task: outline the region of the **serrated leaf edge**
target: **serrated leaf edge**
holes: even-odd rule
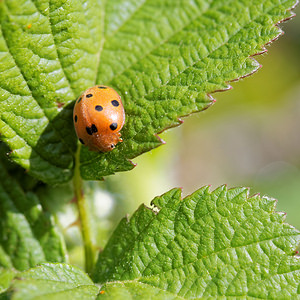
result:
[[[261,51],[260,51],[249,56],[248,55],[248,59],[250,59],[257,65],[256,69],[249,73],[234,79],[223,82],[228,86],[224,88],[205,93],[209,100],[210,98],[210,103],[206,107],[200,111],[191,112],[191,113],[177,117],[177,122],[169,126],[154,134],[158,142],[158,145],[151,149],[154,149],[166,143],[159,135],[166,130],[179,126],[185,121],[181,119],[195,113],[198,113],[207,109],[217,101],[212,95],[213,94],[219,92],[225,92],[234,88],[230,85],[231,82],[235,82],[252,75],[258,71],[262,66],[254,57],[265,53],[268,51],[266,47],[278,39],[284,32],[278,25],[284,22],[293,18],[296,14],[292,10],[299,4],[299,0],[297,0],[295,4],[290,8],[285,11],[291,15],[279,21],[271,27],[277,28],[279,32],[277,36],[261,46]],[[125,158],[133,167],[136,167],[137,163],[132,162],[131,158],[132,159],[150,150],[145,150],[138,155],[133,157]],[[89,160],[83,161],[85,162],[80,164],[83,165],[81,166],[90,164],[99,159],[96,157],[94,157]],[[146,0],[140,5],[142,6],[148,1]],[[124,72],[127,69],[124,69],[120,74]],[[113,32],[116,33],[119,29]],[[103,45],[105,41],[105,37],[103,43]],[[166,84],[170,81],[168,81],[164,84]],[[115,174],[116,172],[110,173]],[[99,63],[100,65],[100,58]],[[137,8],[140,9],[140,7]]]

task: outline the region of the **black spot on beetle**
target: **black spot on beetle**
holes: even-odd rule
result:
[[[107,87],[103,86],[98,86],[99,89],[107,89]]]
[[[98,132],[98,130],[95,124],[91,124],[93,125],[90,127],[86,127],[86,130],[89,135],[93,135],[91,134]]]
[[[115,146],[114,144],[111,144],[111,147],[112,149],[116,147]]]
[[[78,104],[82,99],[82,97],[80,97],[77,102]]]
[[[112,123],[110,126],[111,131],[112,130],[116,130],[118,125],[117,123]]]
[[[79,139],[80,143],[83,144],[84,144],[84,142],[80,137]]]
[[[95,124],[92,124],[91,128],[93,133],[99,132],[98,131],[98,130]]]
[[[86,127],[86,130],[89,135],[92,135],[93,133],[91,127]]]
[[[103,108],[101,105],[96,105],[95,108],[95,110],[100,112],[101,110],[102,112]]]
[[[111,102],[113,106],[117,107],[118,105],[119,107],[119,102],[116,100],[112,100]]]
[[[93,94],[87,94],[86,97],[89,98],[93,96]]]
[[[77,118],[78,120],[77,116],[76,114],[74,118],[75,122],[77,122]]]

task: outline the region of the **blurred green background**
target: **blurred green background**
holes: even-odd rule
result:
[[[166,142],[166,144],[134,160],[138,165],[134,170],[109,177],[103,182],[86,182],[85,187],[89,200],[95,244],[102,248],[122,216],[133,213],[142,202],[148,205],[152,199],[174,187],[183,187],[183,195],[187,195],[204,185],[210,184],[213,189],[225,183],[230,187],[245,186],[250,187],[250,194],[258,193],[279,199],[277,210],[287,212],[287,222],[300,229],[300,136],[299,132],[300,126],[300,16],[286,23],[279,25],[286,32],[268,48],[268,53],[254,57],[264,66],[255,74],[232,84],[233,90],[213,95],[218,101],[206,111],[187,117],[181,126],[164,132],[161,136]],[[79,230],[76,226],[69,226],[76,218],[74,207],[66,204],[63,211],[57,214],[67,238],[71,263],[82,265],[82,253]],[[64,186],[61,191],[55,191],[61,196],[63,190],[70,197]],[[300,6],[294,11],[300,15]]]

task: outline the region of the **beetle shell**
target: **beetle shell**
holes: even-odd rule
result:
[[[120,131],[125,123],[125,114],[121,98],[115,90],[107,86],[98,85],[87,89],[77,100],[74,107],[73,116],[75,130],[80,142],[89,148],[89,150],[96,151],[107,152],[113,150],[118,142],[122,141]]]

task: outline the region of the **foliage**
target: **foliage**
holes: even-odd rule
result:
[[[300,274],[300,262],[298,258],[293,257],[300,235],[298,231],[284,222],[285,214],[274,212],[276,200],[256,195],[249,198],[247,188],[238,188],[229,190],[224,186],[210,193],[209,187],[204,187],[182,200],[180,189],[174,189],[152,200],[152,210],[142,205],[129,220],[123,218],[104,249],[100,254],[94,273],[94,281],[103,284],[98,297],[113,299],[150,299],[154,297],[160,299],[192,299],[204,297],[232,297],[268,299],[284,299],[297,297],[298,293]],[[13,299],[31,299],[36,296],[42,299],[61,299],[70,295],[75,299],[95,299],[99,290],[83,272],[69,265],[63,264],[46,264],[19,274],[12,287]]]
[[[0,267],[7,268],[14,268],[18,270],[25,270],[38,264],[46,261],[55,262],[61,262],[65,261],[65,247],[62,238],[55,228],[50,214],[43,209],[37,196],[32,192],[25,192],[18,183],[8,172],[4,164],[0,161],[0,257]],[[14,170],[14,173],[18,171]]]
[[[226,299],[231,297],[238,298],[282,299],[299,297],[300,263],[295,251],[299,240],[299,231],[284,222],[285,214],[275,212],[275,200],[257,195],[250,197],[246,188],[227,189],[225,185],[212,192],[206,186],[181,200],[181,189],[173,189],[153,200],[151,209],[143,205],[129,218],[123,218],[94,265],[94,246],[92,242],[92,230],[82,180],[100,180],[105,176],[132,169],[134,165],[130,160],[162,144],[158,135],[165,129],[179,125],[182,117],[208,108],[215,101],[209,93],[230,89],[228,82],[244,77],[256,71],[261,66],[252,56],[265,51],[264,45],[276,39],[282,32],[276,24],[292,16],[290,10],[295,4],[295,0],[232,0],[228,1],[218,0],[112,0],[0,0],[0,225],[0,299],[61,299],[65,297],[75,299],[187,299],[209,297]],[[85,147],[79,147],[73,126],[72,113],[74,102],[81,92],[96,84],[104,84],[114,87],[121,95],[126,114],[126,123],[122,131],[124,142],[108,153],[89,152]],[[77,206],[86,259],[86,273],[68,263],[65,242],[57,228],[58,222],[53,202],[65,204],[74,195]],[[73,190],[69,191],[72,178]]]
[[[84,272],[77,268],[66,264],[50,264],[48,263],[36,268],[20,273],[12,288],[15,292],[13,294],[12,299],[18,299],[22,300],[29,299],[61,299],[65,298],[76,299],[95,299],[98,292],[98,289]]]
[[[282,31],[273,24],[291,16],[288,9],[295,4],[295,0],[251,1],[184,1],[157,0],[145,1],[105,1],[100,8],[96,0],[85,1],[84,5],[79,1],[54,1],[10,0],[1,2],[1,28],[0,45],[2,66],[1,73],[1,107],[0,131],[3,139],[12,149],[10,157],[37,177],[48,183],[60,183],[71,179],[74,166],[73,161],[76,144],[76,139],[71,119],[72,102],[85,89],[98,83],[110,85],[120,93],[124,102],[127,120],[122,133],[124,141],[116,150],[105,154],[90,152],[83,148],[81,155],[81,173],[83,178],[93,180],[112,173],[131,169],[133,165],[127,160],[162,144],[155,134],[180,123],[179,117],[207,108],[214,100],[206,93],[229,88],[227,82],[244,76],[257,70],[260,64],[248,57],[264,50],[263,45],[279,36]]]
[[[228,189],[224,186],[210,193],[208,187],[204,187],[182,200],[180,199],[181,189],[172,190],[152,201],[153,209],[151,210],[142,205],[129,220],[123,218],[104,250],[100,253],[94,277],[96,282],[105,284],[102,288],[109,299],[113,295],[122,295],[122,299],[130,299],[147,295],[149,299],[155,295],[164,299],[169,296],[191,299],[202,297],[221,297],[286,298],[293,298],[298,292],[300,273],[299,259],[292,258],[299,239],[299,232],[289,225],[284,223],[285,214],[275,213],[275,199],[261,198],[257,195],[249,198],[247,188]]]

